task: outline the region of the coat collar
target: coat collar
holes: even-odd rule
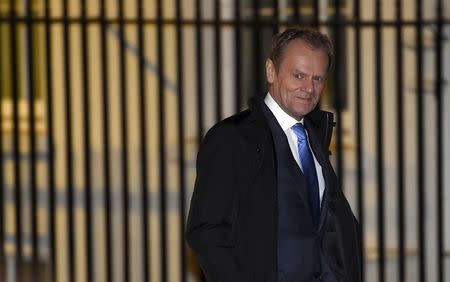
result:
[[[333,114],[330,112],[323,111],[316,107],[314,110],[304,117],[304,123],[309,131],[314,131],[317,136],[317,140],[320,144],[321,148],[327,153],[331,140],[332,133],[334,125]],[[264,121],[264,115],[262,112],[262,108],[264,101],[264,97],[260,95],[256,95],[249,99],[248,104],[251,113],[249,121]]]
[[[324,121],[325,118],[327,118],[327,114],[332,114],[321,110],[316,107],[312,112],[305,116],[305,120],[308,120],[309,123],[315,127],[318,128],[321,126]],[[258,95],[259,96],[253,96],[253,97],[249,99],[248,103],[249,109],[253,112],[257,113],[257,115],[252,117],[256,119],[260,114],[262,117],[261,107],[261,103],[264,103],[264,99],[263,97]]]

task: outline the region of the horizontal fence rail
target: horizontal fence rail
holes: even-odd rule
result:
[[[70,16],[66,17],[52,17],[52,23],[87,24],[97,24],[100,22],[104,22],[110,24],[118,24],[121,22],[126,25],[134,25],[138,24],[153,25],[163,24],[167,26],[174,26],[178,23],[176,19],[165,18],[159,21],[156,19],[140,19],[128,18],[120,19],[116,17],[110,17],[103,19],[102,17],[92,16],[85,18],[74,16]],[[444,19],[440,21],[436,19],[410,20],[383,20],[379,21],[373,20],[355,20],[347,19],[339,23],[340,25],[347,26],[353,26],[357,24],[363,27],[373,27],[379,24],[385,27],[393,27],[399,23],[403,26],[413,26],[419,24],[422,26],[433,25],[440,23],[444,25],[450,24],[450,19]],[[253,19],[240,19],[239,24],[244,27],[253,26],[257,23],[262,26],[273,27],[276,23],[279,25],[297,25],[293,20],[278,20],[265,18],[257,21]],[[203,26],[213,26],[219,23],[221,27],[235,26],[237,21],[224,19],[220,20],[214,20],[202,19],[198,21],[195,19],[183,19],[179,22],[184,26],[193,26],[199,23]],[[13,17],[3,16],[0,19],[1,22],[6,22],[12,19],[17,23],[23,23],[30,22],[34,24],[45,23],[46,17],[34,16],[29,17],[17,15]],[[316,23],[308,22],[303,24],[306,26],[334,26],[335,22],[332,20],[324,20]]]
[[[16,282],[65,281],[201,281],[205,279],[184,239],[185,223],[195,179],[196,153],[204,135],[213,124],[246,108],[246,102],[251,96],[266,93],[264,64],[270,48],[272,35],[291,25],[315,27],[328,34],[335,44],[336,61],[327,81],[320,107],[335,113],[337,124],[332,141],[332,161],[342,187],[360,223],[364,281],[448,281],[450,277],[450,209],[445,206],[450,198],[450,124],[450,68],[450,16],[447,2],[415,0],[260,1],[256,0],[186,1],[103,0],[99,1],[0,0],[0,281]]]

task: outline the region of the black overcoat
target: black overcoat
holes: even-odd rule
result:
[[[197,158],[197,175],[189,213],[186,231],[186,239],[193,251],[208,281],[237,281],[273,282],[277,281],[277,198],[275,157],[271,132],[257,101],[262,102],[261,98],[254,98],[249,109],[220,122],[210,129],[203,140]],[[331,114],[316,109],[305,117],[304,123],[310,135],[311,146],[323,170],[326,187],[322,201],[321,220],[317,234],[320,238],[321,251],[333,271],[340,280],[345,282],[360,281],[360,258],[358,225],[348,203],[340,189],[334,172],[328,159],[328,149],[331,137],[333,119]]]

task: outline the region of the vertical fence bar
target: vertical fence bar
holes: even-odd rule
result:
[[[56,193],[55,180],[54,147],[53,139],[54,134],[53,123],[53,85],[52,81],[53,75],[52,45],[51,44],[52,40],[50,10],[50,0],[45,0],[45,33],[46,65],[46,85],[47,89],[46,98],[47,103],[46,106],[47,114],[46,112],[47,133],[48,155],[48,168],[47,173],[49,189],[49,208],[50,212],[49,219],[50,223],[49,240],[49,250],[51,267],[50,282],[57,282],[57,268],[56,264],[57,260],[56,243],[56,212],[55,197]]]
[[[338,179],[340,188],[343,189],[344,176],[343,169],[344,164],[343,149],[343,138],[342,101],[342,95],[344,95],[343,90],[340,69],[346,62],[341,59],[341,55],[347,50],[341,50],[342,43],[341,45],[342,40],[341,36],[344,26],[341,20],[340,4],[340,0],[337,0],[333,3],[335,4],[334,17],[334,26],[333,31],[334,35],[335,61],[335,68],[333,73],[334,87],[333,91],[334,97],[334,104],[336,111],[336,117],[337,121],[336,128],[336,135],[337,147],[336,162]]]
[[[240,111],[242,106],[242,101],[241,103],[242,95],[241,87],[242,85],[242,78],[241,62],[242,58],[241,49],[241,25],[240,0],[234,0],[234,21],[235,25],[234,28],[234,33],[235,41],[234,39],[235,57],[235,67],[234,71],[235,75],[235,111],[236,113]]]
[[[28,97],[28,121],[29,125],[28,129],[30,145],[30,158],[31,202],[31,209],[32,243],[32,277],[39,277],[38,272],[38,257],[39,253],[38,246],[38,229],[37,196],[36,164],[36,141],[35,118],[35,99],[34,62],[33,49],[34,40],[32,16],[32,7],[30,1],[26,1],[26,43],[27,57]]]
[[[203,73],[204,72],[202,51],[203,49],[202,17],[202,9],[201,0],[195,0],[195,27],[196,47],[197,72],[196,76],[197,96],[197,143],[198,147],[201,144],[204,132],[203,127],[204,114],[203,111],[204,100]],[[205,278],[200,268],[200,280],[201,282],[205,281]],[[160,74],[162,72],[161,65],[160,70]],[[161,83],[160,81],[159,86],[161,88]],[[163,264],[161,268],[164,268]],[[158,27],[162,24],[160,23]],[[160,94],[162,91],[160,90]],[[159,40],[156,41],[159,42]]]
[[[204,115],[203,109],[204,107],[204,96],[203,75],[204,71],[202,51],[203,49],[203,43],[202,20],[202,9],[201,0],[195,0],[195,28],[196,46],[197,74],[196,78],[197,94],[197,140],[198,147],[200,145],[203,137],[204,131],[203,127]],[[201,277],[201,281],[203,282],[204,278],[202,273],[200,269]],[[158,19],[160,20],[159,27],[162,23],[162,19]],[[160,73],[162,72],[160,67]]]
[[[222,55],[222,51],[221,28],[221,0],[215,0],[214,10],[215,14],[214,27],[215,30],[214,35],[214,40],[215,49],[214,47],[215,57],[215,75],[216,97],[215,102],[216,118],[216,122],[220,121],[222,117],[222,59],[221,61]]]
[[[91,282],[94,281],[94,268],[93,263],[94,259],[93,248],[93,230],[92,226],[93,218],[91,196],[92,198],[92,178],[91,165],[90,142],[91,137],[90,114],[90,103],[89,99],[90,95],[90,78],[88,60],[89,56],[88,45],[87,17],[86,12],[87,14],[86,0],[81,0],[81,23],[82,65],[83,87],[83,107],[84,111],[83,120],[83,126],[84,132],[83,136],[84,158],[84,174],[85,200],[86,210],[85,215],[86,225],[85,229],[86,249],[86,260],[87,282]]]
[[[405,282],[405,216],[404,192],[405,184],[404,186],[405,175],[404,171],[405,167],[404,160],[405,153],[404,146],[404,110],[403,106],[404,102],[403,96],[404,82],[403,76],[404,72],[403,63],[403,46],[402,23],[402,0],[396,0],[396,51],[396,93],[396,105],[397,109],[396,113],[397,129],[397,134],[398,134],[396,147],[397,155],[397,166],[398,170],[397,177],[397,185],[398,189],[397,194],[397,202],[398,242],[398,278],[399,282]]]
[[[272,5],[274,21],[273,30],[273,34],[277,34],[279,30],[279,15],[280,17],[279,8],[279,1],[277,0],[272,0]]]
[[[200,144],[203,136],[203,125],[204,115],[203,111],[204,99],[203,74],[204,70],[202,53],[203,47],[202,19],[202,13],[201,0],[195,0],[196,17],[195,21],[196,37],[196,48],[197,70],[197,78],[196,82],[197,88],[197,113],[198,111],[197,128],[198,131],[197,136],[198,140],[198,144]],[[158,18],[160,22],[158,25],[160,27],[162,19]]]
[[[117,4],[119,8],[119,32],[120,44],[119,48],[120,84],[120,91],[121,111],[120,115],[121,121],[121,170],[122,174],[121,183],[122,188],[123,228],[123,237],[124,241],[123,244],[124,248],[123,259],[124,275],[123,280],[125,282],[129,282],[130,270],[129,225],[129,185],[128,162],[128,156],[127,152],[128,146],[128,141],[127,110],[127,86],[126,73],[127,73],[125,53],[125,28],[124,13],[125,5],[124,0],[118,0]]]
[[[260,35],[260,19],[259,10],[260,8],[258,0],[253,0],[252,3],[253,13],[254,11],[253,18],[253,43],[254,49],[253,58],[254,72],[253,70],[254,75],[254,79],[256,86],[256,91],[257,95],[263,95],[262,91],[263,87],[262,88],[261,73],[261,58]]]
[[[105,232],[106,240],[105,244],[106,266],[106,282],[112,282],[113,280],[112,274],[113,270],[112,220],[112,207],[111,203],[112,199],[111,192],[111,184],[110,147],[111,149],[110,140],[110,129],[109,122],[110,118],[109,111],[110,104],[109,97],[109,65],[108,60],[110,55],[108,50],[107,41],[107,28],[108,28],[106,16],[106,0],[101,0],[100,4],[101,16],[101,51],[102,89],[102,117],[103,129],[102,127],[103,142],[102,146],[103,150],[103,162],[104,186],[105,192],[104,196],[105,206]]]
[[[65,119],[66,161],[67,196],[68,222],[68,256],[69,254],[68,262],[69,266],[68,279],[69,282],[77,281],[77,275],[75,267],[75,250],[74,205],[74,175],[73,171],[74,167],[73,162],[73,155],[72,151],[73,145],[72,118],[71,69],[70,55],[71,55],[70,47],[71,45],[70,41],[68,11],[69,7],[68,4],[68,0],[63,0],[63,31],[64,65],[64,69],[65,87],[64,91],[65,97]]]
[[[162,15],[163,15],[163,9],[162,0],[157,0],[157,65],[159,70],[158,75],[158,85],[159,107],[159,151],[160,193],[160,211],[161,245],[161,281],[166,282],[168,277],[167,276],[167,225],[166,202],[166,160],[165,155],[166,151],[165,142],[165,98],[164,94],[165,90],[164,79],[164,52],[163,45],[164,39]]]
[[[445,282],[444,271],[444,201],[443,203],[444,196],[444,176],[443,169],[444,163],[443,159],[444,149],[444,145],[443,141],[444,135],[444,114],[443,91],[442,87],[443,79],[443,67],[442,63],[443,59],[443,52],[442,48],[443,42],[443,9],[444,9],[442,0],[438,0],[436,7],[437,22],[436,26],[435,45],[435,83],[436,101],[437,109],[436,113],[437,129],[436,143],[437,149],[436,154],[437,174],[436,172],[437,182],[437,191],[436,195],[437,209],[437,272],[438,282]]]
[[[417,175],[418,191],[417,199],[418,203],[418,239],[418,250],[419,258],[418,262],[419,274],[419,281],[424,282],[426,277],[425,246],[425,197],[424,188],[425,184],[424,167],[425,169],[424,163],[425,159],[424,154],[424,145],[423,134],[424,130],[423,111],[423,58],[422,54],[423,52],[423,36],[422,29],[423,19],[422,15],[423,7],[423,0],[416,0],[416,40],[417,44],[416,53],[417,62],[416,73],[416,92],[417,97],[416,102],[417,113],[416,117],[417,125],[417,139],[418,145],[417,149],[418,159],[418,171]]]
[[[177,57],[177,62],[178,66],[177,71],[178,101],[177,105],[178,117],[178,151],[179,159],[178,163],[179,165],[178,169],[179,185],[179,198],[180,220],[180,266],[181,273],[180,282],[187,282],[186,272],[187,270],[186,253],[186,247],[184,234],[186,218],[186,196],[185,173],[185,159],[184,140],[185,136],[184,123],[184,83],[183,74],[184,70],[183,55],[183,38],[182,15],[182,11],[181,0],[176,0],[176,19]]]
[[[375,75],[376,87],[375,91],[376,95],[376,136],[377,174],[377,182],[378,186],[377,195],[377,220],[378,230],[377,234],[378,244],[378,277],[380,282],[385,282],[385,243],[384,200],[384,142],[383,119],[383,85],[382,74],[383,66],[382,64],[383,60],[382,43],[381,0],[377,0],[376,3],[375,38]]]
[[[147,106],[145,80],[145,69],[144,65],[145,61],[145,57],[144,52],[145,48],[144,39],[143,4],[143,0],[138,0],[137,10],[138,18],[138,37],[139,59],[139,82],[140,120],[140,136],[141,156],[140,160],[141,176],[142,218],[142,239],[143,249],[142,253],[143,255],[142,260],[143,266],[143,282],[150,282],[151,270],[151,266],[149,256],[149,219],[148,214],[149,210],[148,199],[148,161],[147,152],[148,154],[147,143],[148,137],[147,130],[146,107]]]
[[[6,154],[4,148],[4,132],[3,128],[4,120],[3,101],[3,97],[0,96],[0,160],[0,279],[6,280],[5,271],[6,268],[5,251],[5,197],[4,197],[6,185],[5,184],[4,160]],[[4,89],[5,82],[3,66],[0,65],[0,90]],[[3,26],[4,22],[2,17],[2,21],[0,23],[0,33],[3,38]],[[0,54],[3,53],[4,46],[0,46]],[[3,10],[0,15],[4,17]]]
[[[19,81],[18,74],[17,29],[17,20],[15,8],[15,1],[11,0],[9,1],[10,31],[11,64],[12,80],[13,116],[13,143],[14,165],[15,202],[15,246],[16,258],[15,262],[17,267],[22,261],[22,229],[21,210],[22,206],[21,195],[22,186],[21,179],[20,150],[19,117],[19,90],[18,85]],[[17,272],[18,279],[21,279],[21,272]]]
[[[292,3],[293,10],[293,14],[294,24],[297,25],[301,25],[301,20],[300,13],[299,8],[300,10],[300,0],[293,0]]]
[[[317,28],[321,27],[320,26],[320,19],[319,2],[321,1],[313,1],[314,12],[313,17],[313,21],[312,25]]]
[[[363,182],[363,173],[364,169],[363,164],[363,154],[362,129],[363,121],[362,106],[363,104],[361,92],[362,92],[361,73],[362,70],[361,65],[362,58],[361,51],[361,39],[360,4],[360,0],[354,0],[353,12],[353,16],[355,20],[354,33],[355,65],[355,101],[356,105],[355,114],[356,153],[356,179],[357,195],[358,217],[360,228],[359,239],[360,255],[362,263],[361,266],[361,280],[364,281],[365,275],[365,260],[364,241],[365,222],[364,218],[365,214],[364,199],[365,196]]]
[[[5,155],[4,146],[4,137],[5,139],[3,128],[4,121],[3,102],[3,97],[0,96],[0,280],[5,280],[4,273],[3,269],[5,269],[5,247],[4,249],[5,241],[5,199],[4,195],[5,191],[4,164]],[[2,91],[5,84],[4,79],[3,68],[0,64],[0,91]],[[3,24],[3,20],[0,23],[0,36],[2,36],[3,30],[2,32]],[[3,46],[0,46],[0,54],[4,53],[3,52]],[[1,12],[0,16],[4,17]]]

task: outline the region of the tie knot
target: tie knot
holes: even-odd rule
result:
[[[296,123],[292,128],[294,132],[299,140],[303,140],[307,138],[305,129],[302,123]]]

